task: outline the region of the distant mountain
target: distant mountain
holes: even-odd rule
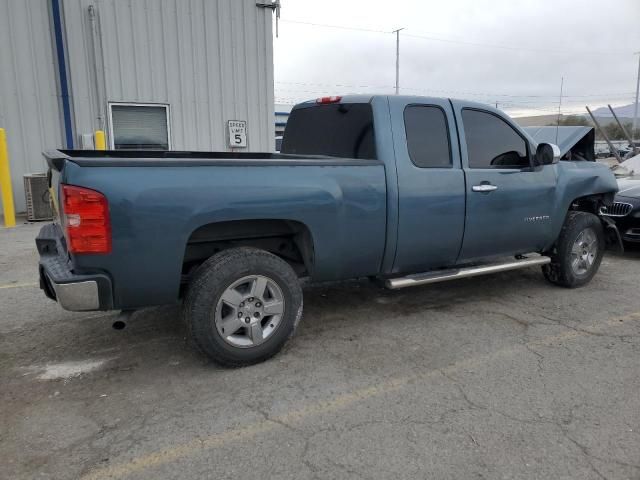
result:
[[[614,111],[618,117],[625,117],[632,118],[634,113],[634,103],[627,105],[618,107],[614,107]],[[593,111],[594,116],[599,117],[612,117],[610,110],[606,107],[601,107],[594,110]],[[640,109],[639,112],[640,115]]]

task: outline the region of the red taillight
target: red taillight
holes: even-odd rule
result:
[[[62,222],[64,226],[69,251],[76,254],[83,253],[90,253],[105,254],[111,252],[111,231],[108,202],[105,196],[99,192],[85,188],[63,184],[61,190]]]
[[[324,96],[326,97],[321,97],[316,99],[316,103],[319,104],[326,104],[337,103],[341,101],[342,97],[340,96]]]

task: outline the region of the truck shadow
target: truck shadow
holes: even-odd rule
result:
[[[625,249],[624,252],[614,251],[607,251],[606,255],[611,255],[615,257],[625,259],[640,260],[640,244],[626,243],[624,246]]]
[[[480,322],[484,320],[481,311],[503,309],[516,312],[522,310],[524,300],[549,294],[559,298],[567,291],[548,286],[537,268],[499,274],[395,291],[386,290],[366,280],[305,287],[305,314],[297,333],[279,357],[294,361],[312,352],[323,357],[323,346],[346,340],[359,340],[358,350],[362,351],[390,348],[408,331],[412,329],[417,341],[434,333],[433,325],[444,318],[455,323]],[[60,318],[52,318],[32,326],[31,332],[18,334],[30,343],[7,353],[23,364],[42,362],[42,352],[46,352],[46,362],[60,362],[78,359],[110,359],[108,372],[137,372],[166,371],[192,367],[218,370],[216,366],[194,349],[188,340],[187,330],[181,320],[181,306],[174,305],[146,309],[135,312],[124,330],[116,331],[110,326],[119,317],[115,314],[86,315],[61,313]],[[363,334],[368,331],[375,332],[377,338],[374,342]],[[519,333],[522,326],[511,323],[508,328]],[[345,349],[344,356],[352,355]]]

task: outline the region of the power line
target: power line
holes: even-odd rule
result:
[[[453,93],[463,95],[472,95],[496,97],[533,98],[557,98],[557,94],[541,95],[533,95],[506,93],[476,92],[470,92],[458,90],[448,90],[430,89],[410,87],[402,87],[403,90],[408,90],[420,92]],[[354,88],[377,88],[381,89],[386,88],[392,89],[395,85],[360,85],[341,83],[296,82],[278,81],[273,82],[282,85],[298,85],[306,87]],[[621,93],[599,93],[580,95],[563,95],[562,98],[577,98],[598,97],[615,98],[632,96],[634,92],[625,92]]]
[[[419,39],[449,43],[467,45],[477,47],[499,49],[517,51],[526,51],[530,52],[569,55],[611,55],[612,53],[623,54],[628,54],[628,52],[619,50],[603,51],[575,51],[563,50],[541,49],[520,46],[500,45],[451,39],[415,34],[405,33],[404,36]]]
[[[559,105],[559,101],[532,104],[527,102],[511,101],[499,101],[500,108],[504,110],[514,109],[523,110],[533,110],[551,114],[557,113],[557,109]],[[297,103],[307,100],[311,97],[315,97],[323,94],[324,92],[297,93],[295,92],[283,91],[281,92],[276,92],[276,98],[283,101],[279,103]],[[563,96],[563,113],[568,114],[578,111],[582,113],[584,106],[584,102],[565,102]],[[473,100],[482,104],[495,104],[495,99],[490,97],[479,98]],[[602,107],[607,101],[602,101],[595,104]],[[631,102],[630,99],[625,103]]]
[[[553,116],[557,115],[557,107],[550,105],[549,107],[535,106],[513,102],[500,102],[500,108],[505,111],[534,111],[546,115]],[[296,104],[308,99],[308,97],[298,96],[275,95],[276,103],[292,104]],[[583,113],[583,106],[579,107],[576,105],[563,108],[563,114],[567,115]],[[490,99],[484,99],[479,101],[479,103],[490,104],[496,103]]]
[[[305,25],[317,27],[329,28],[345,30],[366,32],[373,33],[380,33],[389,34],[394,32],[389,31],[372,29],[369,28],[353,27],[337,25],[326,24],[310,22],[307,21],[293,20],[288,19],[288,20],[281,19],[280,22],[287,23]]]
[[[557,108],[553,106],[546,108],[540,107],[542,106],[535,107],[517,102],[510,101],[508,102],[500,102],[500,108],[504,111],[511,112],[515,111],[522,112],[539,112],[543,115],[553,116],[557,114]],[[276,103],[290,104],[292,105],[308,98],[276,95],[275,98]],[[563,114],[568,115],[583,114],[583,107],[576,107],[574,108],[563,109]],[[492,104],[495,102],[487,98],[486,100],[480,103]]]
[[[308,87],[320,87],[322,88],[303,89],[293,88],[289,89],[281,88],[276,88],[276,90],[289,90],[302,93],[313,93],[322,92],[324,87],[333,88],[377,89],[393,89],[395,85],[365,85],[300,82],[274,81],[279,85],[288,85]],[[557,99],[557,94],[541,95],[511,94],[506,94],[486,92],[472,92],[455,90],[425,89],[410,87],[403,87],[402,90],[409,91],[427,93],[437,93],[478,96],[485,97],[502,97],[530,99],[528,98],[542,99],[546,98],[553,99]],[[572,98],[580,99],[602,97],[609,100],[618,99],[631,99],[633,92],[626,93],[608,93],[573,95],[563,95],[563,99]],[[556,103],[555,100],[526,100],[527,103]],[[573,102],[582,102],[582,100],[573,100]]]
[[[432,95],[436,92],[442,96],[461,95],[461,99],[469,95],[479,97],[474,99],[480,103],[493,104],[497,99],[504,110],[535,111],[550,115],[557,111],[559,104],[556,95],[533,95],[499,94],[445,90],[430,90],[407,87],[406,90]],[[321,83],[317,82],[297,82],[278,81],[274,82],[285,87],[275,87],[276,98],[281,103],[297,103],[307,99],[312,96],[316,96],[326,93],[327,88],[382,89],[392,90],[394,85],[361,85]],[[563,95],[564,114],[582,113],[584,103],[588,98],[598,103],[609,101],[614,101],[618,103],[632,101],[632,92],[625,94],[604,93],[577,95]]]
[[[577,51],[563,50],[541,49],[510,45],[493,44],[439,37],[430,35],[405,33],[403,36],[419,39],[472,46],[477,47],[500,49],[519,51],[527,51],[541,53],[547,53],[567,55],[610,55],[614,53],[623,54],[630,54],[631,51],[616,50],[602,51]],[[282,19],[281,22],[286,23],[344,30],[383,34],[392,34],[396,32],[388,31],[377,29],[320,23],[297,20],[286,20]]]

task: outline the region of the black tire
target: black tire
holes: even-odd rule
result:
[[[590,213],[577,211],[570,211],[567,215],[559,236],[551,251],[546,253],[552,258],[551,263],[543,266],[542,270],[545,277],[551,283],[568,288],[575,288],[588,284],[598,270],[605,250],[605,239],[601,220],[595,215]],[[597,251],[594,255],[593,261],[584,272],[578,272],[573,268],[572,263],[576,258],[572,253],[572,249],[580,234],[589,230],[593,232],[597,240]]]
[[[239,367],[263,362],[280,351],[283,346],[292,335],[302,316],[303,298],[299,281],[293,269],[282,259],[266,251],[254,248],[242,247],[222,251],[209,258],[199,267],[189,285],[183,307],[183,315],[192,341],[198,349],[218,364],[229,367]],[[216,313],[221,297],[235,281],[251,275],[265,276],[276,283],[284,300],[283,313],[276,328],[261,344],[245,347],[233,346],[221,335],[216,325]]]

